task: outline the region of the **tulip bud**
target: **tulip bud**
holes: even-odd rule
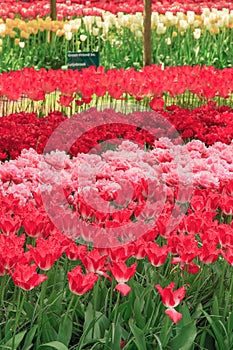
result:
[[[82,42],[86,41],[87,37],[86,35],[82,34],[80,36],[80,41]]]
[[[19,46],[20,48],[24,48],[25,46],[25,42],[19,42]]]

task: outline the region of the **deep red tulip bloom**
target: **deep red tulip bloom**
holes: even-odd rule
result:
[[[72,292],[78,295],[82,295],[86,293],[88,291],[93,288],[94,285],[98,279],[98,276],[92,272],[86,273],[88,274],[83,274],[80,266],[76,266],[71,272],[68,272],[68,281],[69,287],[71,291]]]
[[[153,98],[150,102],[149,104],[152,110],[160,110],[164,108],[164,100],[161,98]]]
[[[68,107],[72,108],[71,103],[73,100],[74,99],[72,95],[71,96],[67,95],[68,96],[64,95],[60,95],[59,98],[59,100],[57,101],[61,106]]]

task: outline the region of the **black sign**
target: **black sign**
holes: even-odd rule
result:
[[[86,68],[90,66],[94,66],[98,67],[99,65],[99,52],[68,52],[67,55],[67,61],[68,69],[72,69],[74,70],[76,69],[81,70],[82,68]]]

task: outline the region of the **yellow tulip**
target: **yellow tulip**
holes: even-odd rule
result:
[[[23,38],[28,39],[30,36],[30,34],[23,30],[22,32],[21,30],[20,37]]]
[[[65,33],[66,32],[62,29],[58,29],[56,32],[56,36],[60,37],[64,35]]]
[[[9,35],[12,39],[13,38],[18,34],[14,31],[12,29],[9,33]]]

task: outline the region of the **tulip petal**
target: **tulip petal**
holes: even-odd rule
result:
[[[178,323],[181,319],[182,318],[182,314],[178,312],[174,309],[172,308],[170,308],[165,311],[165,312],[168,316],[174,323]]]
[[[118,283],[120,284],[117,284],[114,290],[117,290],[118,291],[124,296],[128,295],[131,290],[131,286],[130,288],[127,284],[123,283]]]

